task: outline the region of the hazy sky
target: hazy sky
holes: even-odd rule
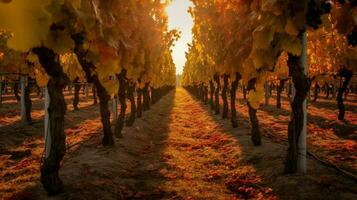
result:
[[[193,24],[193,20],[191,16],[187,11],[189,7],[193,5],[189,0],[174,0],[167,8],[167,12],[169,19],[169,29],[175,28],[182,32],[181,37],[176,43],[175,47],[173,47],[173,58],[176,65],[176,74],[182,74],[184,64],[186,60],[185,57],[185,53],[188,49],[187,43],[191,43],[192,39],[192,35],[191,31]]]

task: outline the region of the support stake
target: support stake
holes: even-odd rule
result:
[[[306,173],[307,169],[306,168],[306,147],[307,127],[307,100],[306,97],[303,103],[303,119],[304,117],[303,123],[303,127],[298,142],[298,152],[297,171],[299,173]],[[306,32],[304,32],[302,36],[302,54],[300,58],[301,65],[304,69],[304,73],[307,74],[308,69],[307,68],[307,39]]]
[[[27,77],[22,75],[20,77],[20,85],[21,95],[20,99],[21,107],[21,118],[22,122],[26,122],[26,116],[25,99],[25,89],[26,81]]]
[[[45,158],[48,158],[50,152],[51,144],[50,126],[49,121],[49,114],[48,110],[50,102],[50,98],[47,87],[44,88],[45,98],[45,112],[44,125],[45,129],[44,133],[45,149]]]
[[[118,111],[117,113],[118,98],[116,94],[113,98],[112,106],[113,118],[113,122],[115,123],[117,119],[117,117]]]

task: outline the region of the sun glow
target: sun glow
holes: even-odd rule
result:
[[[167,7],[166,11],[168,15],[169,21],[169,29],[177,29],[181,32],[181,36],[179,40],[175,44],[172,55],[176,66],[176,74],[182,74],[184,64],[185,64],[186,60],[185,56],[185,52],[188,51],[188,47],[187,43],[191,43],[192,39],[192,34],[191,30],[193,26],[193,20],[191,16],[188,12],[189,7],[193,6],[192,2],[188,0],[173,0],[171,4]]]

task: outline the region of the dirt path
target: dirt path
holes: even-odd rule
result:
[[[75,151],[66,157],[61,172],[61,176],[66,186],[66,192],[50,199],[357,199],[356,183],[308,158],[308,175],[286,175],[282,174],[286,146],[271,142],[265,139],[262,147],[253,147],[250,141],[248,124],[241,122],[239,129],[231,129],[229,121],[222,121],[219,116],[214,116],[206,107],[197,101],[181,87],[160,100],[150,111],[144,113],[144,117],[136,121],[134,127],[124,128],[124,138],[117,141],[116,147],[110,148],[105,148],[100,145],[100,138],[96,136],[83,144]],[[33,187],[26,190],[18,195],[32,199],[49,199],[39,183]]]

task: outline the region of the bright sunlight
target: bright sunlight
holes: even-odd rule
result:
[[[292,200],[306,199],[357,200],[357,75],[357,40],[356,1],[350,0],[84,0],[0,0],[0,199],[55,199],[59,200],[78,199],[120,200],[125,199],[184,199],[188,200],[211,199],[224,200],[237,199]]]
[[[176,74],[182,74],[184,64],[185,64],[186,60],[185,56],[185,52],[188,51],[188,47],[187,43],[191,43],[192,39],[192,34],[191,30],[193,26],[193,20],[191,16],[188,12],[189,7],[193,6],[192,2],[188,0],[174,0],[166,9],[169,19],[169,29],[173,29],[175,28],[181,31],[181,38],[176,43],[173,49],[173,59],[175,63],[176,67]]]

